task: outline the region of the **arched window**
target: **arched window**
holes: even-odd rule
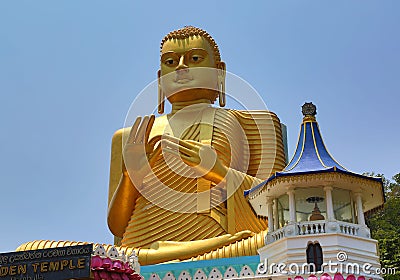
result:
[[[309,264],[313,263],[315,265],[316,271],[321,271],[321,266],[323,262],[323,256],[322,249],[319,243],[317,242],[315,243],[309,243],[307,247],[306,253],[307,259],[307,263]],[[313,269],[313,267],[310,267],[310,272],[314,272]]]

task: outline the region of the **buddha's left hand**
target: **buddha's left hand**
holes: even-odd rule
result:
[[[193,168],[198,175],[217,184],[223,181],[229,169],[223,164],[221,162],[215,150],[212,146],[191,140],[183,140],[167,135],[162,135],[162,150],[179,158],[185,163]]]

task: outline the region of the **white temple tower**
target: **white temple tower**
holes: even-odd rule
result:
[[[357,174],[349,171],[337,162],[329,153],[325,146],[315,117],[317,108],[311,103],[306,103],[301,107],[304,116],[301,127],[296,150],[292,159],[282,172],[277,172],[262,184],[250,190],[245,193],[257,214],[268,217],[268,224],[269,232],[265,241],[265,247],[259,249],[260,258],[264,266],[260,268],[261,272],[265,272],[263,279],[319,279],[323,280],[334,279],[383,279],[378,274],[380,267],[377,249],[377,241],[371,238],[370,231],[365,222],[364,214],[382,206],[384,202],[383,184],[381,179]]]

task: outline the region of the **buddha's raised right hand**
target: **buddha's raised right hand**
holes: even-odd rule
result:
[[[160,145],[156,147],[157,142],[161,141],[161,136],[156,136],[149,140],[149,136],[155,119],[154,115],[150,116],[145,116],[144,118],[138,117],[130,130],[129,136],[123,148],[122,170],[123,174],[110,202],[108,210],[108,224],[110,229],[115,236],[122,237],[128,224],[130,218],[135,207],[135,201],[139,195],[138,188],[142,185],[143,179],[150,172],[156,160],[161,154],[161,149]]]
[[[144,118],[138,117],[132,127],[127,140],[123,149],[123,172],[125,176],[129,175],[134,185],[138,187],[142,184],[143,179],[151,170],[156,160],[161,154],[161,146],[159,145],[155,147],[157,143],[161,140],[161,136],[156,136],[149,140],[149,137],[155,118],[154,114],[150,116],[145,116]]]

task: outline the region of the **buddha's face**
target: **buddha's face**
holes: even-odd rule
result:
[[[196,36],[192,38],[180,39],[172,39],[165,42],[161,51],[161,68],[159,72],[160,77],[159,82],[163,92],[171,103],[185,101],[191,101],[201,99],[215,100],[218,87],[218,77],[219,73],[217,68],[221,63],[224,66],[223,62],[216,63],[213,50],[207,40],[200,36]]]

